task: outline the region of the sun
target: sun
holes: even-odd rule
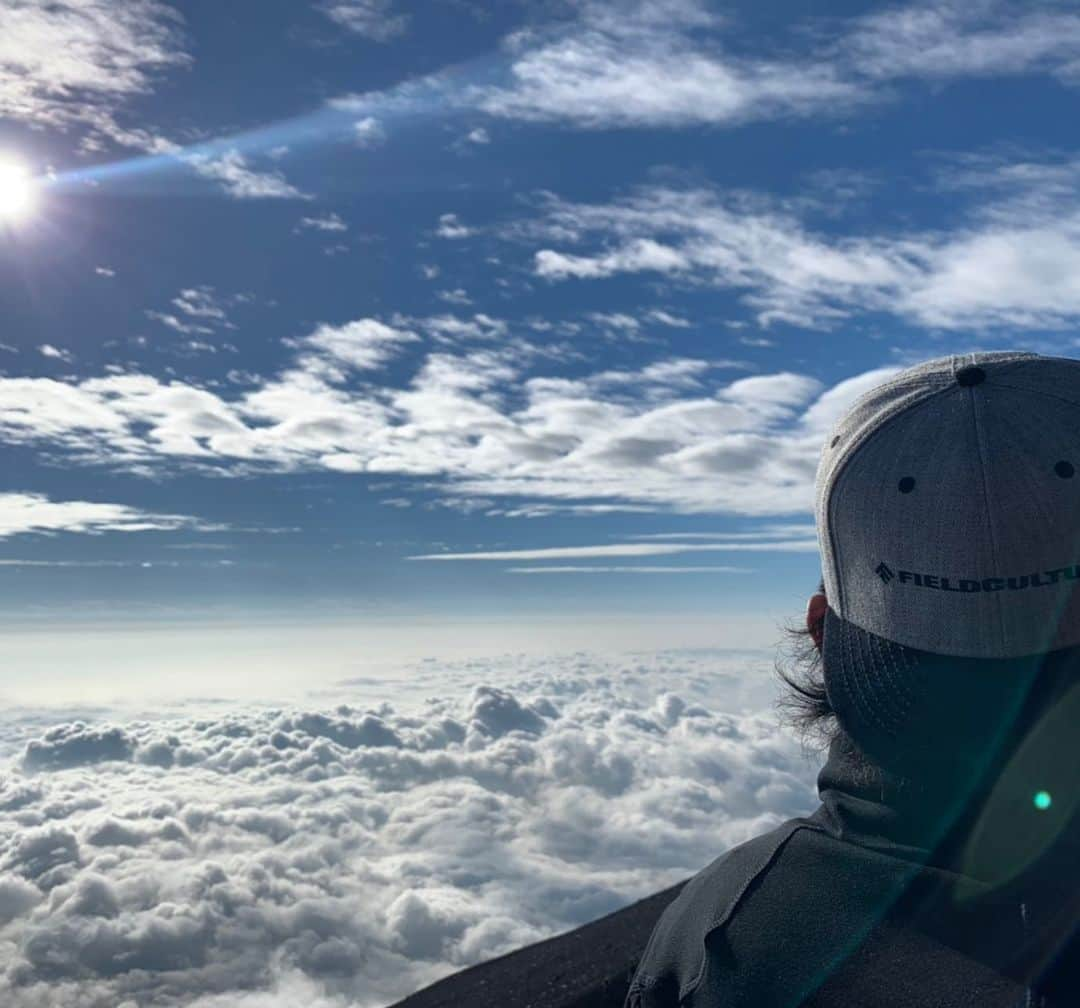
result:
[[[33,211],[36,201],[36,188],[34,180],[25,165],[14,159],[0,156],[0,221],[9,222],[17,221],[26,217]]]

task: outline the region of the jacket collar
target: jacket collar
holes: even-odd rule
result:
[[[1044,815],[1031,808],[1027,795],[1019,796],[1014,806],[1009,792],[1017,789],[1017,782],[1002,773],[1009,754],[1004,750],[978,770],[942,759],[941,772],[931,778],[915,780],[898,775],[869,761],[843,734],[831,744],[828,757],[817,778],[821,807],[810,818],[821,828],[838,839],[921,865],[939,869],[1004,893],[1009,892],[1059,892],[1064,879],[1073,879],[1080,850],[1080,795],[1061,793],[1064,815]]]
[[[900,858],[958,872],[963,841],[977,820],[984,796],[983,775],[966,768],[950,771],[944,765],[935,777],[917,780],[896,774],[870,761],[842,733],[831,745],[827,760],[817,777],[821,807],[813,818],[828,832],[841,839]]]

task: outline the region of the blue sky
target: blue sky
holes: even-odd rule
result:
[[[1080,305],[1080,167],[1074,128],[1080,85],[1080,15],[1070,3],[804,4],[648,0],[633,3],[350,0],[165,4],[150,0],[21,0],[0,11],[0,164],[23,166],[33,178],[33,209],[0,220],[0,600],[12,630],[208,623],[391,626],[407,641],[420,625],[517,626],[517,638],[588,641],[583,625],[626,626],[627,642],[771,644],[773,621],[796,615],[820,570],[810,508],[817,455],[831,424],[858,394],[907,364],[948,353],[1011,347],[1075,356]]]

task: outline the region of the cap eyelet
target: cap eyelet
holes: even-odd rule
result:
[[[905,476],[898,481],[898,488],[899,492],[906,494],[911,492],[915,486],[915,479],[910,476]]]
[[[981,368],[971,364],[960,369],[955,374],[955,378],[958,384],[962,386],[969,387],[982,383],[986,378],[986,372]]]
[[[1059,460],[1054,466],[1055,473],[1061,478],[1066,479],[1073,477],[1075,470],[1073,465],[1068,460]]]

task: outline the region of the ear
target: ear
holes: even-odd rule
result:
[[[823,648],[823,622],[827,606],[827,599],[824,593],[816,593],[809,598],[806,613],[807,626],[819,651]]]

